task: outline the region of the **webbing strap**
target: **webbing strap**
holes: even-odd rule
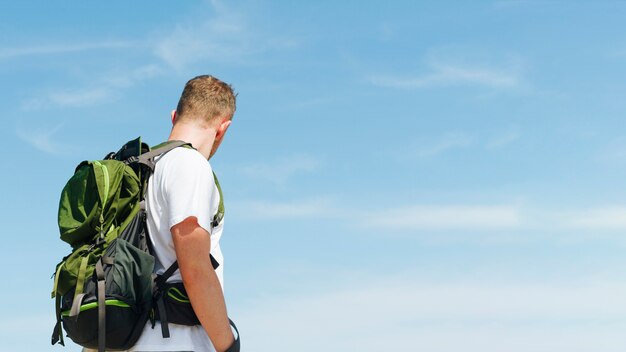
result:
[[[212,266],[214,270],[218,268],[220,264],[219,263],[213,256],[214,255],[210,255],[210,259]]]
[[[82,293],[76,296],[75,295],[72,305],[69,315],[70,317],[74,317],[78,315],[80,312],[80,308],[82,304],[82,302],[86,294]]]
[[[57,294],[55,301],[56,319],[56,323],[53,329],[53,333],[51,339],[51,344],[54,345],[59,342],[63,346],[64,346],[62,326],[61,323],[61,296]]]
[[[156,290],[154,299],[156,300],[157,309],[159,313],[159,317],[161,328],[163,338],[170,338],[169,325],[163,297],[164,293],[164,286],[167,280],[178,268],[178,262],[174,261],[166,271],[162,274],[157,276],[155,280]]]
[[[105,352],[106,336],[106,315],[105,292],[105,280],[103,267],[100,259],[96,264],[96,273],[98,281],[97,283],[98,303],[98,352]]]
[[[168,152],[178,147],[189,144],[187,142],[181,141],[175,140],[177,141],[170,141],[146,153],[141,154],[136,159],[132,158],[128,159],[129,163],[138,162],[147,166],[153,171],[155,167],[156,163],[154,160],[155,157]]]
[[[158,298],[157,301],[157,308],[159,313],[159,317],[162,333],[162,337],[165,338],[169,338],[170,336],[169,327],[166,310],[164,304],[163,293],[161,293]]]
[[[166,282],[179,267],[177,261],[174,261],[166,271],[162,274],[157,276],[158,277],[154,280],[158,288],[161,289]],[[214,270],[218,268],[220,264],[219,263],[214,257],[211,253],[210,258],[211,264]]]
[[[159,155],[167,152],[175,148],[185,145],[190,143],[178,140],[169,141],[160,146],[158,146],[150,151],[139,156],[139,160],[144,160],[151,159]]]
[[[213,219],[212,226],[214,227],[218,226],[224,217],[225,211],[223,196],[222,190],[221,188],[216,174],[213,172],[214,179],[216,187],[217,187],[220,198],[220,199],[217,212]]]
[[[147,166],[150,170],[151,173],[153,173],[155,169],[156,165],[155,157],[166,153],[178,147],[187,145],[191,147],[191,144],[187,143],[183,141],[175,140],[177,141],[168,141],[157,146],[150,151],[142,154],[137,157],[131,157],[124,161],[128,164],[137,163]],[[148,187],[148,183],[144,181],[143,186],[141,200],[145,199],[146,194]],[[145,176],[149,177],[149,174]]]
[[[60,272],[65,263],[65,261],[64,261],[59,265],[58,265],[55,275],[52,293],[51,296],[51,298],[55,298],[57,296],[57,292],[59,279]]]
[[[163,281],[164,284],[166,280],[179,268],[178,263],[177,261],[174,261],[166,271],[161,275],[160,276]]]
[[[235,338],[235,340],[233,343],[225,352],[240,352],[240,337],[239,332],[236,326],[233,321],[229,318],[229,322],[232,327],[235,331],[237,335]]]
[[[74,296],[73,301],[76,301],[79,294],[83,293],[84,287],[84,283],[86,274],[86,270],[88,262],[88,256],[84,256],[81,261],[77,278],[77,281]]]
[[[166,271],[162,274],[157,276],[155,280],[155,283],[159,291],[162,291],[163,287],[163,286],[169,278],[178,268],[178,262],[174,261]]]

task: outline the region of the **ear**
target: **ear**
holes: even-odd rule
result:
[[[217,129],[216,134],[216,139],[222,139],[225,134],[229,126],[231,125],[232,121],[233,120],[227,119],[220,123],[220,124]]]
[[[174,124],[176,120],[177,114],[176,110],[172,110],[171,114],[171,118],[172,124]]]

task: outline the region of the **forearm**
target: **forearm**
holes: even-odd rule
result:
[[[226,350],[232,343],[234,339],[228,320],[226,307],[224,298],[220,283],[215,272],[210,265],[197,265],[197,261],[192,261],[185,267],[180,267],[182,278],[191,303],[198,318],[218,352]]]
[[[234,340],[228,319],[225,302],[220,283],[210,261],[210,234],[196,223],[195,218],[189,218],[171,228],[178,263],[183,282],[193,308],[207,334],[218,352],[224,351],[231,345]]]

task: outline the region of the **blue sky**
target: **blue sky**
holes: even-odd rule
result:
[[[53,320],[50,274],[70,247],[58,239],[56,211],[60,191],[79,161],[99,158],[139,135],[153,145],[168,137],[170,114],[187,79],[208,72],[232,84],[239,95],[235,120],[217,156],[211,161],[225,192],[227,222],[222,244],[226,259],[226,294],[230,315],[238,322],[246,351],[374,351],[399,349],[429,351],[624,351],[626,320],[626,187],[626,28],[623,24],[626,3],[615,1],[375,1],[312,2],[248,1],[24,2],[0,4],[0,101],[3,107],[2,147],[5,166],[1,186],[5,245],[0,261],[4,269],[0,351],[78,351],[77,346],[48,347]]]

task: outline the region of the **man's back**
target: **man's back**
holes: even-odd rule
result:
[[[146,206],[148,214],[148,228],[156,259],[156,271],[159,275],[176,260],[176,256],[170,228],[191,216],[195,217],[201,227],[211,234],[211,254],[221,265],[215,270],[223,289],[223,259],[219,244],[224,222],[215,227],[210,226],[217,211],[220,199],[209,163],[196,150],[185,148],[177,148],[165,155],[158,161],[154,173],[149,182],[146,197]],[[188,326],[169,324],[171,338],[163,339],[158,321],[153,330],[149,323],[132,351],[215,351],[202,325]],[[178,271],[172,275],[168,282],[182,281]],[[206,258],[206,265],[211,266],[210,259]]]

